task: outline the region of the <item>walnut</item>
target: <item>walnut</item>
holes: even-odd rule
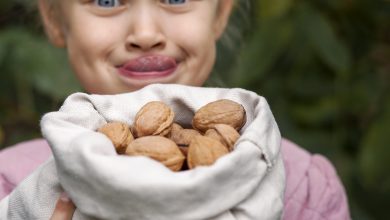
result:
[[[202,136],[195,136],[190,145],[188,149],[187,162],[189,169],[192,169],[198,166],[207,166],[211,165],[219,158],[229,153],[227,148],[218,141],[208,137]]]
[[[139,137],[151,135],[159,135],[163,136],[167,135],[170,131],[173,121],[174,117],[174,113],[172,109],[168,106],[162,102],[158,101],[153,101],[144,105],[136,115],[133,127],[136,137]]]
[[[182,146],[188,146],[193,138],[195,137],[193,136],[201,135],[197,130],[191,129],[185,129],[183,128],[179,125],[175,123],[173,123],[172,128],[170,133],[169,138],[174,141],[177,145]]]
[[[238,131],[242,128],[246,121],[246,114],[243,106],[233,101],[225,99],[221,99],[207,104],[199,109],[195,114],[192,121],[192,125],[194,129],[184,128],[180,125],[173,122],[175,115],[172,109],[161,101],[153,101],[146,104],[139,110],[131,127],[121,122],[112,122],[105,125],[97,130],[106,135],[112,142],[119,154],[125,154],[131,156],[146,156],[160,162],[173,171],[192,169],[198,166],[206,166],[211,165],[219,158],[233,150],[234,145],[240,136]]]
[[[146,156],[162,163],[167,167],[173,171],[179,171],[181,168],[185,159],[184,155],[182,153],[179,148],[174,142],[167,138],[160,136],[145,136],[138,138],[131,142],[128,146],[126,150],[126,155],[133,156]]]
[[[206,131],[205,136],[210,137],[214,139],[219,141],[227,147],[229,151],[232,151],[234,146],[235,142],[239,139],[240,135],[234,128],[229,125],[223,124],[216,124],[213,128]]]
[[[225,99],[221,99],[207,104],[199,109],[195,114],[192,121],[192,125],[195,129],[200,131],[203,133],[212,128],[217,124],[226,124],[232,126],[234,129],[239,130],[242,128],[246,121],[246,114],[245,110],[242,105],[230,100]]]
[[[114,146],[118,154],[123,154],[126,150],[128,144],[134,140],[134,138],[132,134],[128,125],[124,123],[120,122],[110,122],[99,128],[98,131],[99,132],[104,134],[110,139]]]

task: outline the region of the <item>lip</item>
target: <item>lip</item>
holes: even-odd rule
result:
[[[178,66],[176,60],[172,57],[160,55],[147,55],[149,56],[144,56],[134,59],[130,60],[124,64],[118,67],[119,73],[124,77],[138,80],[160,78],[169,76],[174,73]]]

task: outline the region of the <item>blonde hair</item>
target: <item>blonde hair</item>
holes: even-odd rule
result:
[[[243,32],[245,28],[249,26],[250,22],[250,18],[251,0],[234,0],[234,10],[231,16],[230,22],[229,23],[221,39],[221,44],[230,49],[234,49],[235,45],[237,45],[237,42],[241,42],[243,37]]]

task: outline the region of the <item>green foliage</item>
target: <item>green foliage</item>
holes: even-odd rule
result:
[[[1,51],[3,56],[0,55],[4,64],[15,64],[13,65],[6,65],[7,73],[13,73],[16,82],[22,82],[34,88],[38,91],[48,95],[55,100],[59,100],[65,97],[71,92],[79,89],[68,65],[66,61],[66,56],[63,51],[52,48],[42,36],[38,37],[33,35],[24,29],[16,28],[10,28],[1,32],[0,42],[3,42]]]
[[[289,0],[259,0],[252,2],[252,24],[248,30],[244,30],[245,35],[243,43],[230,52],[234,58],[230,57],[223,48],[218,49],[226,56],[218,60],[213,79],[222,86],[247,88],[267,98],[278,122],[283,136],[292,140],[312,152],[324,154],[332,161],[347,188],[353,219],[387,219],[386,207],[390,202],[390,174],[388,170],[390,158],[389,140],[390,120],[390,28],[390,3],[385,1],[357,0],[353,1]]]
[[[31,1],[25,1],[19,0],[14,2],[6,1],[0,4],[0,11],[4,15],[0,21],[0,68],[1,72],[0,77],[0,148],[25,140],[40,136],[39,121],[42,115],[46,112],[56,110],[62,102],[64,98],[73,92],[80,91],[80,87],[70,70],[65,52],[50,45],[42,33],[42,30],[37,28],[37,24],[36,13],[32,9]]]
[[[241,87],[254,91],[267,98],[284,137],[288,138],[312,152],[324,154],[331,160],[337,169],[347,190],[353,218],[362,220],[387,219],[387,206],[390,202],[390,151],[387,147],[389,142],[390,116],[390,2],[384,0],[252,0],[249,8],[246,1],[240,0],[238,8],[232,18],[227,32],[218,48],[219,55],[213,75],[208,84],[229,87]],[[38,27],[36,12],[32,9],[34,1],[18,0],[0,2],[0,91],[0,148],[28,139],[39,136],[39,120],[44,113],[58,109],[65,97],[71,93],[80,89],[69,68],[65,52],[50,46]]]
[[[0,31],[0,68],[2,72],[0,82],[1,93],[0,96],[1,111],[0,122],[5,132],[5,137],[2,144],[6,145],[18,140],[28,138],[39,136],[39,131],[37,128],[41,115],[47,111],[52,110],[59,105],[66,96],[75,91],[81,90],[74,78],[66,61],[66,57],[63,51],[54,48],[48,44],[46,39],[41,35],[35,35],[26,29],[19,27],[10,27]]]

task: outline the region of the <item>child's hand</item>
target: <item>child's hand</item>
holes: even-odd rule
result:
[[[51,216],[50,220],[71,220],[76,207],[66,194],[67,193],[62,193],[60,197],[57,202],[55,209],[52,216]]]

